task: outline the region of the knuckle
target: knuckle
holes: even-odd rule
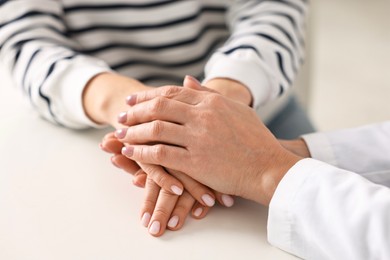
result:
[[[172,212],[168,212],[168,210],[162,207],[156,207],[153,212],[154,218],[155,218],[159,217],[157,218],[168,219],[170,217],[171,213]]]
[[[186,215],[189,213],[193,205],[191,204],[178,204],[177,206],[176,204],[173,215],[185,216]]]
[[[169,98],[175,96],[178,92],[179,94],[180,88],[176,86],[175,86],[167,86],[162,92],[162,96],[168,97]]]
[[[189,191],[189,193],[197,197],[198,198],[202,196],[203,194],[210,193],[208,189],[204,186],[201,184],[197,182],[194,182],[186,186],[184,183],[184,187]]]
[[[139,158],[137,159],[142,162],[147,158],[149,153],[148,154],[148,150],[141,146],[141,147],[138,148],[140,149],[136,149],[135,152],[135,156]]]
[[[153,100],[150,111],[153,115],[156,115],[162,111],[163,111],[166,106],[166,98],[159,96],[161,97],[157,97],[154,99]]]
[[[223,99],[222,95],[215,93],[211,93],[213,94],[208,95],[206,99],[207,102],[213,105],[219,106],[219,105],[223,104],[224,100],[224,97]]]
[[[153,178],[152,180],[151,176],[148,176],[146,180],[146,185],[150,187],[153,187],[154,183],[155,185]],[[147,174],[149,175],[148,171]],[[144,170],[147,171],[147,169]]]
[[[163,133],[164,127],[164,123],[162,121],[158,120],[154,121],[153,121],[151,125],[151,135],[156,138],[161,136],[162,131]]]
[[[168,183],[168,178],[166,174],[159,171],[156,171],[156,173],[153,177],[155,182],[161,187],[166,187],[166,186]]]
[[[166,149],[164,145],[158,144],[160,145],[155,145],[153,148],[153,157],[156,162],[160,162],[166,158],[167,157],[167,153]]]
[[[150,166],[152,165],[144,167],[146,169],[144,169],[149,177],[148,180],[151,182],[156,182],[156,180],[155,176],[159,174],[159,172],[156,166]]]
[[[143,211],[148,212],[152,211],[154,209],[156,202],[156,201],[150,198],[146,198],[144,201],[143,206]]]

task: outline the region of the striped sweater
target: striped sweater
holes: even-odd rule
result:
[[[94,125],[84,113],[82,101],[82,92],[87,82],[97,74],[108,71],[114,71],[136,79],[148,85],[159,86],[169,84],[181,84],[183,77],[188,73],[206,81],[214,78],[225,77],[239,81],[248,87],[253,97],[253,105],[257,107],[274,99],[290,87],[303,60],[305,19],[307,12],[307,0],[197,0],[59,0],[0,0],[0,60],[11,73],[17,85],[30,100],[34,108],[44,117],[53,122],[72,128],[84,128]]]

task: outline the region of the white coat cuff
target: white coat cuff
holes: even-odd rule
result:
[[[297,254],[295,251],[299,242],[295,236],[296,231],[294,225],[296,223],[294,209],[296,202],[295,198],[296,198],[309,177],[316,172],[316,170],[323,164],[320,162],[309,158],[303,159],[298,162],[288,171],[279,184],[274,194],[269,206],[267,229],[267,234],[269,243],[277,247],[290,253]]]
[[[203,82],[204,83],[216,78],[228,78],[239,82],[247,87],[251,93],[253,100],[253,107],[257,108],[259,106],[266,103],[269,100],[278,95],[270,92],[272,90],[270,81],[263,66],[256,60],[245,54],[248,57],[244,58],[233,55],[227,55],[220,53],[215,53],[208,62],[205,68],[205,78]]]
[[[309,134],[301,136],[304,140],[310,152],[312,158],[332,165],[337,166],[337,163],[336,156],[333,149],[331,144],[326,134],[322,133],[312,133],[314,134]]]

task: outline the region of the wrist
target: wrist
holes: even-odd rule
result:
[[[132,93],[144,90],[146,88],[143,84],[136,80],[112,73],[102,73],[92,78],[87,84],[83,93],[83,104],[86,115],[93,121],[98,124],[109,124],[115,127],[118,125],[117,120],[117,115],[126,109],[125,98]]]
[[[301,157],[306,158],[311,158],[311,156],[310,152],[306,143],[302,138],[297,138],[299,139],[289,140],[279,140],[279,142],[284,148],[293,153]]]
[[[223,95],[236,101],[242,102],[243,103],[247,105],[251,105],[252,103],[252,97],[251,93],[247,87],[239,82],[231,79],[225,78],[216,78],[209,81],[205,84],[205,86],[218,92]]]
[[[302,158],[283,149],[276,154],[272,156],[273,160],[268,160],[268,162],[262,161],[258,169],[264,169],[264,170],[256,172],[254,180],[250,181],[249,188],[250,193],[247,196],[247,198],[265,206],[269,206],[271,200],[280,182],[290,169]]]

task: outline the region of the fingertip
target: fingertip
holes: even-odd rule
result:
[[[126,98],[126,104],[130,106],[134,106],[136,103],[137,99],[137,95],[135,94],[131,95]]]
[[[133,185],[135,185],[137,187],[141,188],[145,188],[145,180],[141,181],[143,180],[139,180],[142,178],[138,178],[136,177],[138,176],[134,177],[132,181]]]
[[[192,210],[192,216],[196,219],[201,219],[205,217],[208,211],[208,207],[206,207],[198,203],[197,203]]]
[[[181,227],[179,227],[180,220],[179,216],[175,215],[173,216],[169,219],[169,220],[167,224],[167,227],[171,230],[177,230]]]
[[[201,89],[201,84],[197,79],[192,76],[188,75],[186,75],[183,82],[183,86],[186,87],[199,90]]]
[[[202,201],[205,205],[209,207],[213,207],[215,204],[215,198],[212,196],[208,194],[205,194],[201,196]]]
[[[109,153],[111,152],[107,149],[107,148],[103,143],[99,143],[99,148],[103,151]]]
[[[130,147],[123,147],[121,151],[124,156],[128,157],[128,158],[133,156],[134,152],[134,147],[128,146]]]
[[[147,176],[147,174],[143,173],[141,169],[142,174],[140,173],[136,175],[135,175],[133,180],[136,182],[138,187],[143,188],[145,187]]]
[[[141,220],[141,224],[145,227],[148,227],[151,217],[151,214],[149,212],[145,212],[142,216]]]
[[[164,233],[162,232],[161,231],[161,225],[159,221],[153,221],[149,227],[149,229],[148,230],[151,235],[157,237],[161,236]]]
[[[112,156],[110,159],[112,164],[117,168],[121,169],[121,168],[118,164],[116,160],[116,155]]]
[[[118,122],[122,124],[126,123],[127,119],[127,113],[125,112],[121,112],[118,116]]]
[[[184,190],[182,190],[184,189],[176,185],[172,185],[171,187],[171,191],[174,192],[172,193],[179,196],[182,195]]]
[[[234,204],[234,199],[233,197],[229,195],[223,194],[221,197],[221,199],[223,203],[224,206],[228,207],[232,207]]]
[[[117,129],[115,132],[115,137],[119,139],[122,139],[126,137],[127,132],[127,128],[123,128],[121,129]]]
[[[116,138],[114,136],[114,132],[110,132],[106,134],[103,138],[103,140],[106,140],[112,138]]]

